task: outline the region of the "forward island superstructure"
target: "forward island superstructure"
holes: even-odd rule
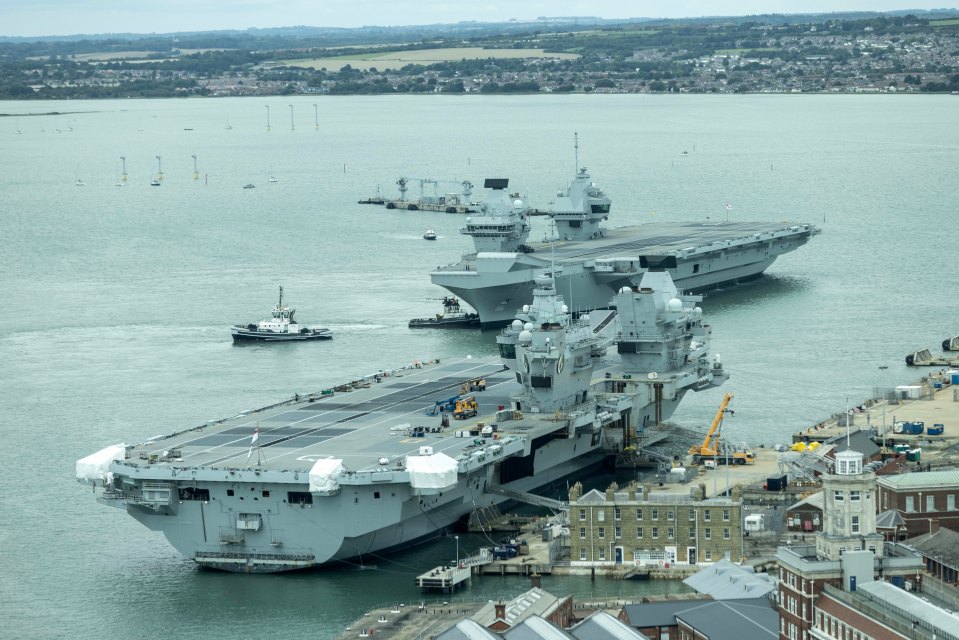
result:
[[[451,265],[436,268],[430,279],[477,310],[483,327],[498,326],[511,322],[515,308],[531,297],[535,276],[555,262],[556,289],[569,295],[568,303],[578,312],[607,307],[612,294],[624,287],[636,287],[646,271],[643,258],[674,257],[676,266],[669,269],[677,288],[687,291],[700,291],[759,277],[780,255],[798,249],[821,230],[809,223],[721,222],[717,221],[652,223],[607,229],[599,224],[610,216],[611,199],[594,183],[583,167],[566,190],[559,193],[547,213],[556,232],[544,242],[529,242],[529,209],[524,199],[507,193],[507,179],[486,180],[487,199],[467,220],[461,233],[472,237],[475,250]]]
[[[202,566],[241,572],[278,572],[338,562],[370,562],[383,553],[434,537],[468,513],[507,500],[500,491],[529,491],[596,465],[607,455],[620,451],[653,421],[668,419],[687,391],[713,387],[724,379],[722,367],[709,353],[710,326],[703,322],[697,296],[681,296],[666,271],[650,270],[638,287],[620,289],[610,310],[573,318],[558,292],[553,273],[539,274],[531,301],[498,339],[501,358],[422,363],[355,381],[350,392],[319,392],[131,446],[113,445],[76,462],[78,481],[95,485],[99,502],[122,509],[149,528],[162,532],[176,549]],[[474,387],[477,413],[472,419],[453,419],[434,410],[442,403]]]

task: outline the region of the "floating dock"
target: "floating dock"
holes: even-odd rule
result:
[[[959,357],[948,358],[944,356],[933,356],[929,349],[923,349],[910,354],[905,357],[906,364],[910,366],[931,366],[954,367],[959,367]]]

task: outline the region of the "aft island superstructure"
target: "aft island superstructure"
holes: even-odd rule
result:
[[[506,500],[499,490],[529,491],[596,465],[607,455],[623,450],[649,424],[669,417],[688,390],[708,389],[724,380],[722,365],[709,352],[710,327],[703,320],[697,297],[680,295],[666,271],[650,270],[637,288],[623,288],[613,298],[614,309],[573,318],[557,289],[553,273],[539,275],[531,301],[498,339],[501,358],[420,363],[400,370],[383,371],[355,383],[352,391],[297,396],[275,405],[131,446],[115,444],[77,462],[77,478],[96,487],[99,502],[122,509],[151,529],[162,532],[176,549],[202,566],[241,572],[278,572],[338,562],[369,561],[383,553],[434,537],[468,513]],[[466,392],[476,399],[476,413],[436,414],[436,407]]]

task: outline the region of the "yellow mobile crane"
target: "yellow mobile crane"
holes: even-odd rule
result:
[[[734,395],[726,392],[708,431],[701,445],[695,445],[690,448],[689,453],[697,464],[707,459],[714,459],[721,464],[726,463],[727,455],[731,464],[753,464],[755,460],[754,454],[749,450],[724,452],[720,448],[719,430],[728,406]]]

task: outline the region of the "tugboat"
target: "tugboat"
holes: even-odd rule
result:
[[[435,314],[433,318],[415,318],[410,320],[408,324],[409,328],[434,327],[453,327],[478,326],[480,321],[478,313],[467,312],[463,311],[457,298],[451,296],[443,297],[444,312]]]
[[[432,228],[428,228],[423,235],[423,238],[430,241],[433,241],[437,239],[437,235]]]
[[[282,305],[283,287],[279,286],[279,302],[272,310],[272,318],[263,320],[256,324],[240,325],[234,325],[231,330],[234,341],[296,341],[329,339],[333,337],[331,329],[325,328],[310,329],[305,327],[301,328],[294,319],[295,309]]]

